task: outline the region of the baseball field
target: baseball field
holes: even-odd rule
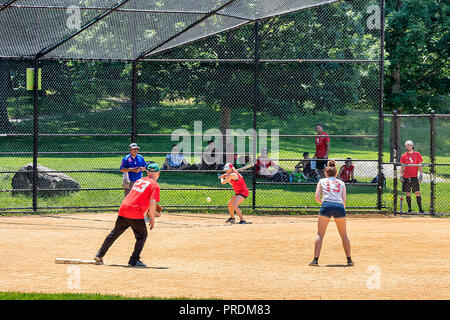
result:
[[[156,221],[155,228],[151,231],[141,257],[148,267],[143,269],[126,267],[134,244],[133,232],[129,230],[115,242],[105,257],[105,265],[73,265],[55,264],[55,258],[91,259],[113,226],[116,216],[116,212],[100,213],[54,214],[30,216],[0,216],[0,292],[91,294],[117,295],[136,298],[159,297],[166,298],[269,299],[273,300],[292,299],[296,300],[373,299],[379,300],[392,299],[450,299],[450,219],[444,217],[414,216],[375,216],[353,215],[348,217],[347,224],[355,266],[347,267],[340,239],[333,221],[328,226],[318,267],[307,266],[312,258],[317,216],[246,215],[250,225],[225,225],[226,215],[166,213]]]

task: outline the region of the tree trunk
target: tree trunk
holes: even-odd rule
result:
[[[225,134],[227,129],[230,129],[231,123],[231,108],[226,106],[221,106],[220,111],[220,131],[224,134]]]
[[[400,64],[398,64],[393,68],[392,73],[392,77],[394,81],[392,86],[392,90],[391,93],[393,94],[401,92],[400,77]]]
[[[400,73],[401,67],[400,63],[397,63],[392,69],[392,77],[394,81],[391,92],[393,94],[401,92],[400,77]],[[403,1],[401,0],[397,0],[396,5],[396,10],[399,11],[403,5]],[[399,45],[398,42],[397,45]]]

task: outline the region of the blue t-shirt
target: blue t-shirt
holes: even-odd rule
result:
[[[137,154],[135,158],[132,157],[131,154],[127,154],[122,160],[121,164],[120,169],[127,168],[146,167],[147,165],[144,159],[141,155]],[[136,181],[143,177],[143,174],[141,170],[139,173],[136,173],[132,171],[128,172],[130,182],[131,181]]]
[[[178,155],[172,154],[168,154],[166,157],[167,160],[168,158],[169,164],[170,166],[174,167],[178,167],[182,165],[184,160],[184,156],[181,154],[176,154]]]

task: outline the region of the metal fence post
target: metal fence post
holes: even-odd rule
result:
[[[436,145],[435,138],[435,111],[433,110],[431,111],[430,122],[430,163],[431,161],[430,170],[430,215],[434,215],[435,213],[435,149]]]
[[[397,166],[398,141],[397,137],[398,133],[398,127],[397,114],[398,114],[397,110],[394,110],[393,115],[392,122],[394,135],[394,139],[393,146],[394,144],[393,155],[393,187],[393,212],[395,216],[397,213],[397,203],[398,193],[397,189],[398,187]]]
[[[38,206],[38,171],[37,167],[38,163],[38,154],[39,132],[39,102],[38,104],[39,97],[38,93],[39,77],[39,60],[37,56],[34,60],[33,88],[33,170],[32,177],[33,175],[32,186],[32,203],[33,211],[37,212]]]
[[[137,62],[135,59],[132,64],[132,89],[131,110],[131,143],[136,142],[137,136],[136,124],[137,114],[137,66]]]
[[[384,26],[385,22],[385,4],[384,0],[381,0],[381,23],[380,46],[380,55],[379,66],[380,70],[379,77],[380,84],[379,93],[379,125],[378,152],[378,175],[377,202],[377,209],[381,211],[383,180],[381,179],[382,175],[383,149],[384,126],[383,107],[384,74],[384,42],[385,38],[384,35],[385,30]]]
[[[254,84],[253,93],[254,97],[253,110],[253,135],[254,133],[253,142],[253,161],[256,165],[257,149],[257,112],[259,104],[259,65],[260,61],[259,50],[259,22],[257,19],[254,24],[254,35],[255,39],[254,56]],[[256,208],[256,169],[254,166],[252,177],[252,209],[255,210]]]

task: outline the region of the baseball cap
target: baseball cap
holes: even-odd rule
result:
[[[159,172],[160,170],[160,168],[158,164],[153,162],[147,165],[147,170],[150,172]]]
[[[230,169],[234,168],[233,164],[229,163],[226,163],[224,166],[223,170],[226,171],[230,170]]]
[[[129,145],[129,149],[137,149],[135,148],[139,149],[140,147],[136,144],[138,143],[132,143]]]
[[[405,145],[409,145],[414,146],[413,141],[409,140],[408,139],[405,143]]]

